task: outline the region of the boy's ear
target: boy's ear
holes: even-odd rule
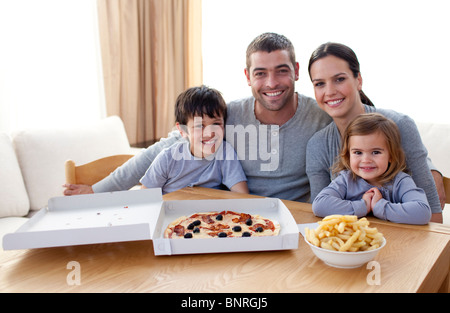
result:
[[[182,137],[186,137],[188,136],[188,132],[187,125],[183,125],[178,122],[176,122],[176,126]]]

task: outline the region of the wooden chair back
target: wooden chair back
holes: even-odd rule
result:
[[[65,163],[65,169],[66,183],[75,184],[92,185],[106,177],[117,168],[134,156],[135,155],[131,155],[126,154],[122,155],[115,155],[98,159],[94,161],[81,165],[77,166],[73,160],[67,160]]]
[[[446,203],[449,204],[450,204],[450,178],[448,178],[444,176],[443,178],[444,184],[445,193],[446,197]]]

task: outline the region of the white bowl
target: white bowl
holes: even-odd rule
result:
[[[360,267],[374,259],[376,255],[386,244],[386,240],[387,239],[383,238],[383,243],[379,248],[369,251],[347,252],[334,251],[318,247],[312,244],[305,238],[305,240],[311,248],[315,255],[325,263],[330,266],[338,268],[356,268]]]

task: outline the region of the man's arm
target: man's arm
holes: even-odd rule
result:
[[[87,185],[71,184],[63,184],[63,187],[66,188],[63,193],[64,195],[68,196],[72,195],[87,194],[93,193],[92,186]]]
[[[134,157],[130,159],[107,177],[93,185],[93,186],[69,184],[63,185],[66,189],[63,195],[72,195],[92,193],[108,192],[124,190],[127,190],[138,184],[140,179],[143,177],[146,171],[157,155],[164,149],[181,140],[181,136],[178,131],[172,131],[167,138],[162,139],[156,143],[150,146]]]

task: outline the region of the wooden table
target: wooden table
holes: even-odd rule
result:
[[[380,268],[337,269],[328,266],[316,258],[300,235],[298,250],[283,251],[165,256],[154,256],[152,241],[142,241],[9,251],[0,251],[0,292],[7,292],[227,292],[287,292],[426,292],[449,291],[450,250],[450,227],[434,223],[424,226],[401,225],[370,218],[371,224],[385,234],[388,244],[375,256]],[[248,198],[253,196],[195,187],[187,188],[165,195],[163,200]],[[308,223],[320,220],[312,214],[310,205],[291,201],[283,201],[292,213],[297,223]],[[373,278],[379,278],[378,285]]]

